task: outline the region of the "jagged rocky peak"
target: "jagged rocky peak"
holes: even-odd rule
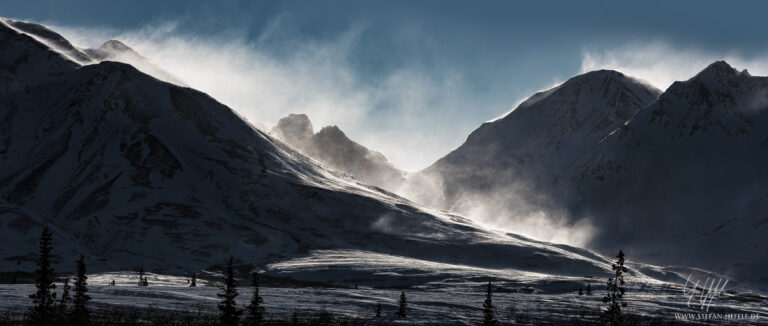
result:
[[[317,134],[319,135],[323,135],[326,137],[337,139],[347,138],[343,131],[338,127],[338,126],[335,125],[331,126],[326,126],[321,129]]]
[[[272,135],[302,152],[336,171],[340,171],[368,184],[392,191],[396,190],[403,183],[405,173],[391,165],[383,154],[369,149],[362,145],[352,140],[337,126],[325,126],[315,134],[310,119],[306,114],[291,114],[279,120],[278,124],[272,129]]]
[[[309,118],[306,114],[294,114],[292,113],[287,116],[279,120],[277,125],[272,130],[273,135],[279,139],[295,147],[303,147],[305,142],[311,139],[314,135],[313,127]]]

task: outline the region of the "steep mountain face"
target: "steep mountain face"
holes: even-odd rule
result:
[[[336,174],[244,122],[234,112],[203,93],[157,80],[124,63],[109,62],[81,65],[66,55],[9,25],[6,20],[0,21],[0,79],[2,83],[0,110],[0,271],[33,270],[38,237],[43,225],[53,229],[56,271],[72,271],[74,256],[85,254],[91,272],[132,269],[141,264],[154,272],[181,273],[214,267],[230,255],[237,257],[240,267],[264,266],[311,255],[317,250],[348,250],[416,260],[429,267],[439,263],[467,266],[481,270],[489,268],[571,276],[604,275],[607,260],[586,250],[532,241],[518,236],[486,230],[461,217],[431,212],[396,196]],[[377,272],[371,277],[388,278],[391,274]]]
[[[493,202],[509,202],[498,210],[523,214],[553,205],[547,196],[538,196],[537,187],[556,185],[561,177],[559,171],[590,151],[595,144],[631,119],[637,112],[655,99],[661,91],[615,71],[602,70],[588,73],[572,78],[553,89],[535,94],[506,116],[498,120],[486,123],[473,132],[464,144],[417,175],[414,182],[433,185],[431,190],[415,194],[418,201],[461,212],[471,211],[476,205],[490,194],[502,194],[500,198],[494,198]],[[503,197],[515,197],[514,201]]]
[[[601,247],[630,246],[644,249],[647,261],[669,263],[690,264],[768,281],[767,266],[768,246],[763,235],[768,231],[766,203],[768,190],[768,77],[752,77],[747,71],[740,72],[722,61],[714,63],[688,81],[675,83],[654,103],[640,111],[630,123],[597,146],[591,154],[570,167],[567,173],[570,178],[559,196],[564,199],[570,195],[569,208],[574,214],[593,217],[603,228],[603,233],[596,238],[596,245]]]
[[[494,203],[506,199],[509,203],[494,211],[513,216],[543,211],[573,225],[585,221],[594,226],[590,247],[609,252],[623,248],[642,260],[655,263],[697,266],[760,282],[768,280],[765,257],[768,249],[763,236],[768,229],[766,204],[768,179],[768,85],[765,77],[754,77],[734,69],[724,62],[716,62],[688,81],[675,83],[662,94],[617,72],[598,71],[575,77],[554,89],[534,95],[503,119],[484,124],[470,135],[466,143],[418,175],[447,190],[435,202],[460,212],[471,212],[473,205],[482,206],[491,198]]]
[[[328,126],[315,133],[308,117],[303,114],[292,114],[281,119],[273,129],[272,134],[279,139],[289,144],[308,156],[313,158],[333,169],[347,174],[361,181],[393,192],[404,182],[405,172],[396,168],[380,153],[369,149],[351,140],[336,126]]]

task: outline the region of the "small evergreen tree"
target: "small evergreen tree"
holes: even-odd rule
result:
[[[190,287],[196,287],[196,275],[193,271],[191,279]]]
[[[88,301],[92,298],[87,293],[87,283],[86,268],[83,255],[82,254],[76,264],[76,275],[74,285],[74,293],[71,315],[71,321],[76,325],[86,325],[90,324],[90,312],[88,308]]]
[[[259,292],[260,282],[258,272],[253,272],[252,284],[253,288],[253,293],[251,302],[247,308],[248,315],[245,319],[243,324],[247,326],[252,326],[261,325],[263,320],[264,310],[262,306],[263,299],[260,297]]]
[[[592,294],[591,287],[591,285],[592,284],[588,283],[586,291],[586,295],[591,296]]]
[[[484,314],[483,325],[488,326],[498,326],[498,320],[496,319],[493,302],[492,301],[492,285],[489,280],[487,287],[486,297],[485,301],[483,305],[483,312]]]
[[[139,275],[138,286],[148,286],[148,282],[146,277],[143,265],[140,265],[139,270]]]
[[[584,294],[582,288],[579,288],[578,293],[579,296],[582,296]]]
[[[623,298],[625,291],[624,286],[624,273],[627,272],[627,268],[623,266],[625,261],[623,251],[620,251],[617,256],[617,262],[612,264],[612,269],[614,273],[613,277],[609,278],[607,283],[608,289],[608,294],[603,298],[603,302],[608,304],[608,308],[603,313],[601,317],[601,322],[610,325],[620,325],[623,323],[622,308],[627,306],[627,305]]]
[[[61,296],[59,299],[59,303],[58,310],[57,314],[60,320],[62,320],[62,324],[66,324],[66,317],[68,313],[68,308],[71,298],[69,292],[70,291],[69,278],[65,278],[63,281],[62,292]]]
[[[399,303],[399,307],[398,311],[396,315],[397,318],[406,318],[406,313],[407,303],[406,296],[404,292],[405,291],[401,291],[400,299]]]
[[[382,316],[382,306],[380,302],[376,304],[377,305],[375,313],[375,318],[381,318]]]
[[[36,278],[35,281],[37,291],[29,297],[33,300],[33,305],[29,312],[29,320],[32,325],[49,325],[53,323],[57,308],[55,299],[57,295],[52,291],[56,288],[53,282],[53,270],[50,264],[50,253],[52,249],[52,234],[49,228],[45,227],[41,235],[39,247],[40,253],[37,262]]]
[[[236,290],[237,283],[234,277],[233,264],[233,257],[231,257],[227,260],[224,272],[225,281],[222,289],[223,293],[216,294],[223,300],[217,305],[220,311],[219,320],[220,325],[225,326],[238,326],[239,318],[242,312],[237,309],[235,299],[238,295],[237,288]]]

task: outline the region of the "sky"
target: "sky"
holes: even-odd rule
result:
[[[396,166],[411,171],[421,170],[463,143],[470,132],[486,121],[501,117],[534,92],[550,88],[577,74],[596,69],[614,69],[645,80],[663,90],[675,80],[686,80],[713,61],[722,59],[755,75],[768,75],[768,35],[765,31],[766,1],[632,1],[263,1],[135,0],[131,1],[57,0],[3,0],[0,4],[0,16],[37,22],[50,26],[81,47],[97,47],[106,40],[119,39],[190,86],[206,92],[257,125],[269,129],[287,113],[307,113],[316,128],[337,124],[350,138],[387,156]]]

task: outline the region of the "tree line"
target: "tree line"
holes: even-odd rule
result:
[[[54,271],[51,265],[52,237],[51,230],[45,226],[40,237],[39,252],[35,274],[35,292],[28,297],[34,302],[25,315],[25,324],[35,326],[62,325],[60,326],[77,325],[88,326],[92,324],[87,281],[85,260],[82,254],[75,263],[76,271],[71,287],[68,278],[63,281],[61,295],[57,299]],[[242,310],[236,305],[236,297],[239,296],[234,268],[234,257],[229,257],[223,268],[223,281],[220,292],[216,296],[221,299],[217,305],[219,312],[215,319],[215,324],[223,326],[253,326],[265,324],[265,311],[263,305],[263,299],[260,294],[260,278],[258,272],[252,272],[250,276],[252,292],[249,304]],[[607,325],[624,325],[622,310],[628,305],[624,300],[625,289],[624,273],[628,271],[625,265],[624,253],[620,250],[616,262],[612,264],[613,275],[609,278],[607,284],[608,292],[602,301],[607,304],[607,308],[600,314],[599,323]],[[486,288],[486,295],[483,304],[483,325],[490,326],[499,325],[493,300],[493,286],[490,280]],[[407,308],[408,304],[405,291],[401,290],[398,307],[394,315],[400,320],[408,317]],[[311,324],[332,324],[332,316],[324,309]],[[149,286],[142,264],[139,268],[138,286]],[[377,303],[375,310],[374,320],[383,319],[381,303]],[[299,325],[298,315],[295,311],[291,317],[291,324]],[[197,286],[197,278],[194,272],[190,281],[191,288]],[[587,284],[587,295],[591,295],[591,285]],[[583,294],[581,287],[578,295]],[[113,279],[110,285],[116,285]]]

